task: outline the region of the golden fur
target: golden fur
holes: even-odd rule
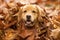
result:
[[[33,4],[32,5],[31,4],[30,5],[25,5],[25,6],[23,6],[20,8],[20,13],[19,14],[18,20],[20,24],[19,25],[20,25],[20,28],[18,30],[20,30],[19,32],[20,32],[19,35],[20,37],[22,37],[22,39],[25,39],[25,40],[37,40],[40,39],[39,35],[43,34],[44,32],[46,32],[46,29],[44,29],[43,31],[41,31],[41,24],[39,24],[43,22],[44,24],[43,25],[45,25],[45,23],[47,22],[46,19],[44,18],[46,16],[46,13],[44,12],[44,10],[37,5],[33,5]],[[33,23],[31,23],[28,25],[28,23],[27,23],[28,27],[25,25],[26,23],[25,23],[27,21],[27,18],[26,17],[27,15],[30,15],[31,16],[30,22],[33,22]],[[44,28],[43,26],[42,29]],[[44,21],[46,22],[44,23]],[[43,40],[42,38],[41,40]],[[21,17],[19,18],[19,17]],[[32,27],[30,28],[30,27]],[[46,28],[46,27],[45,27]],[[41,36],[42,37],[42,36]]]

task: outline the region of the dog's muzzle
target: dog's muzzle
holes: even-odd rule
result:
[[[29,15],[26,16],[25,26],[29,26],[29,27],[33,26],[33,22],[31,20],[31,16]]]

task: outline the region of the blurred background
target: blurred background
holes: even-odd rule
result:
[[[9,8],[7,7],[17,6],[18,4],[19,7],[26,4],[36,4],[45,9],[49,9],[50,8],[51,9],[53,9],[57,7],[57,9],[60,9],[59,6],[60,8],[60,0],[0,0],[0,12],[1,12],[3,8]],[[48,8],[46,7],[50,7]]]

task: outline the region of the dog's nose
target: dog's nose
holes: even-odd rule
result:
[[[26,16],[29,21],[31,17],[30,15],[29,15]]]

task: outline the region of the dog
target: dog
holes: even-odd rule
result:
[[[45,36],[41,36],[41,38],[39,36],[45,33],[47,28],[45,24],[47,22],[45,18],[46,17],[46,14],[44,11],[41,7],[39,7],[38,5],[31,4],[23,6],[20,8],[19,16],[18,16],[18,23],[19,23],[19,26],[20,28],[18,28],[18,29],[20,33],[19,34],[21,40],[23,39],[23,40],[44,40],[44,38],[43,37]],[[42,25],[45,25],[45,26],[42,26]],[[41,24],[41,23],[43,23]],[[41,30],[41,29],[43,29]],[[45,22],[44,22],[45,21]],[[43,30],[43,31],[42,31]],[[43,38],[43,39],[42,38]]]

